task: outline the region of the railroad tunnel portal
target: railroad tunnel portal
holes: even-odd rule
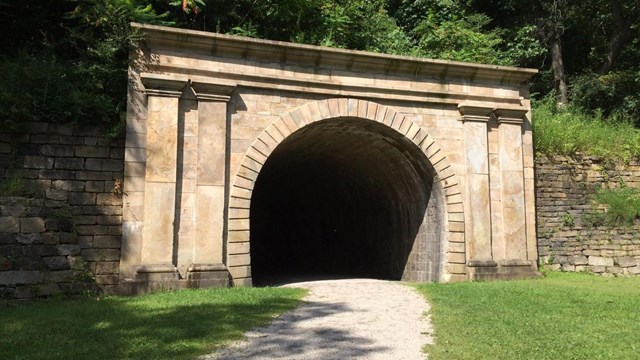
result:
[[[320,121],[304,127],[289,136],[271,154],[260,171],[252,194],[250,215],[252,272],[254,281],[258,283],[275,275],[353,276],[400,280],[433,281],[438,279],[440,269],[441,243],[443,237],[442,190],[438,181],[434,181],[435,171],[422,151],[411,141],[393,129],[378,122],[356,118],[341,118]]]

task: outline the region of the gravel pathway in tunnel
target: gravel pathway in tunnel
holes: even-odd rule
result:
[[[423,297],[412,288],[395,282],[369,279],[344,279],[292,283],[284,286],[306,288],[311,291],[299,307],[278,317],[268,326],[251,330],[246,334],[247,340],[235,344],[216,353],[205,356],[200,359],[407,359],[425,359],[426,355],[420,350],[424,345],[433,341],[431,336],[432,328],[428,314],[429,306]]]

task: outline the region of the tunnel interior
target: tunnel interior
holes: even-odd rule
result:
[[[427,271],[432,278],[438,272],[442,218],[438,200],[440,193],[435,182],[435,171],[422,151],[411,141],[387,126],[373,121],[355,118],[340,118],[320,121],[306,126],[287,137],[270,155],[257,178],[251,200],[250,227],[252,274],[255,283],[259,284],[279,276],[332,276],[363,277],[398,280],[408,278],[407,274]]]

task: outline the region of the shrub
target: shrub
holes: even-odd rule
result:
[[[640,190],[623,185],[617,188],[613,188],[609,189],[603,188],[597,190],[593,197],[595,203],[605,206],[605,211],[601,216],[601,222],[613,225],[632,224],[636,218],[640,218]]]
[[[606,163],[619,163],[626,162],[640,155],[640,130],[636,129],[632,124],[604,118],[600,112],[590,115],[571,106],[560,107],[554,103],[552,95],[542,101],[534,103],[533,110],[533,127],[536,153],[550,156],[559,155],[572,156],[580,153],[584,155],[601,157]]]

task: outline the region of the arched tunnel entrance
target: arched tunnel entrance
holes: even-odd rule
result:
[[[440,272],[441,244],[443,229],[442,190],[435,178],[435,171],[422,151],[412,142],[396,131],[378,122],[356,118],[342,118],[319,121],[306,126],[287,137],[271,154],[261,170],[253,190],[250,213],[252,274],[255,283],[259,284],[276,276],[287,275],[346,276],[427,281],[437,280]]]

